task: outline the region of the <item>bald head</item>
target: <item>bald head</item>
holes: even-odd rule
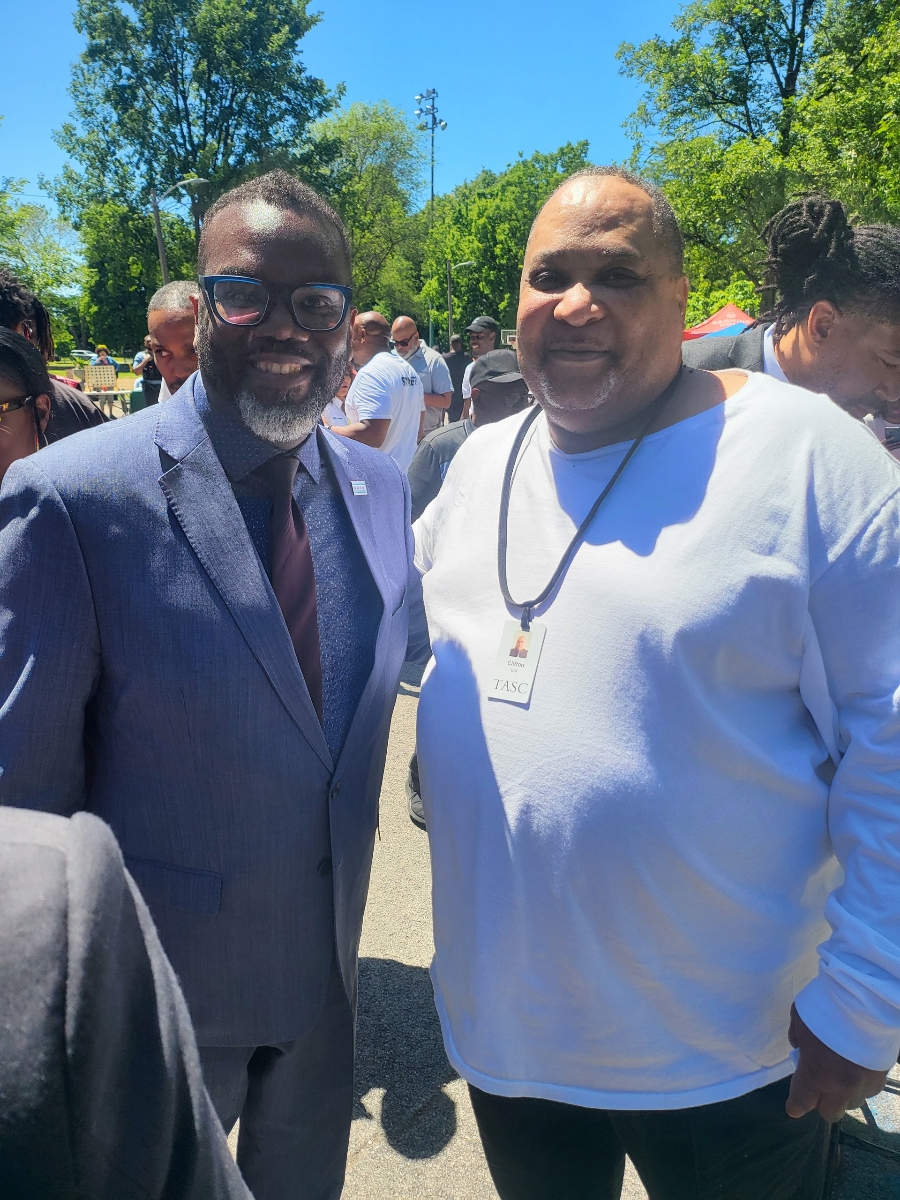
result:
[[[527,245],[520,292],[517,347],[522,374],[552,423],[572,433],[602,436],[602,430],[619,426],[659,395],[679,369],[687,286],[672,237],[661,231],[654,194],[619,171],[581,173],[564,183],[545,204],[534,223]]]
[[[395,345],[396,352],[403,358],[409,358],[417,352],[419,345],[418,329],[414,320],[406,315],[395,318],[391,330],[391,335]]]
[[[669,258],[674,276],[681,276],[684,268],[684,250],[682,234],[673,208],[660,188],[639,176],[622,168],[606,166],[597,166],[584,169],[571,176],[548,198],[535,220],[532,231],[547,206],[569,205],[584,208],[588,197],[605,191],[604,181],[609,181],[613,193],[624,194],[615,184],[626,185],[634,192],[642,192],[643,199],[633,195],[633,204],[649,216],[650,226],[662,253]]]
[[[363,366],[377,354],[389,350],[390,346],[391,327],[386,318],[376,310],[356,315],[351,332],[351,355],[357,366]]]

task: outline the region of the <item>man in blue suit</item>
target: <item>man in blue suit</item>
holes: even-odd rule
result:
[[[324,431],[317,418],[345,375],[351,318],[348,238],[338,215],[313,192],[283,172],[274,172],[225,194],[208,212],[201,240],[197,344],[200,369],[169,402],[56,445],[9,470],[0,497],[0,803],[67,814],[86,808],[110,823],[189,1000],[208,1090],[226,1130],[241,1118],[238,1161],[256,1200],[327,1200],[341,1192],[350,1124],[357,956],[391,711],[407,638],[407,581],[411,558],[408,487],[390,457]]]

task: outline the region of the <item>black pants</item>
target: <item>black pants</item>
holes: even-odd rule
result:
[[[730,1101],[674,1111],[622,1111],[589,1109],[540,1099],[498,1097],[469,1086],[472,1102],[492,1178],[501,1200],[619,1200],[626,1153],[631,1159],[652,1200],[822,1200],[830,1126],[815,1113],[793,1120],[783,1111],[791,1080],[785,1079]]]

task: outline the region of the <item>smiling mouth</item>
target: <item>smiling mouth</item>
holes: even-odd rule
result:
[[[306,361],[289,361],[259,360],[251,363],[253,368],[264,373],[269,373],[279,375],[295,375],[310,369],[312,364]]]

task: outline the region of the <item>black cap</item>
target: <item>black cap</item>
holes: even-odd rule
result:
[[[475,318],[466,329],[467,332],[499,332],[499,325],[492,317],[483,315]]]
[[[485,383],[496,383],[501,384],[522,381],[515,352],[510,349],[498,349],[489,352],[476,359],[470,371],[470,384],[473,389]]]

